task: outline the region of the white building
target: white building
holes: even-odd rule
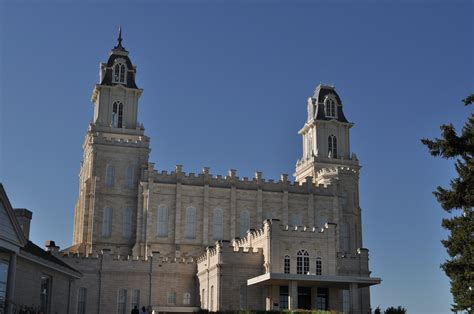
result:
[[[157,171],[149,160],[149,139],[144,133],[143,125],[138,122],[137,109],[142,91],[135,83],[136,70],[119,36],[118,43],[110,53],[108,61],[100,65],[100,79],[93,91],[94,117],[88,128],[83,146],[84,154],[80,174],[79,195],[75,209],[73,245],[63,251],[63,260],[82,273],[82,278],[74,282],[74,289],[83,293],[80,301],[73,292],[71,299],[72,313],[129,313],[133,306],[150,306],[157,312],[186,312],[201,309],[218,310],[252,309],[256,310],[307,309],[333,310],[354,313],[370,313],[370,285],[381,283],[379,278],[371,278],[368,266],[368,251],[362,246],[362,229],[358,185],[359,164],[355,155],[350,152],[349,130],[353,125],[344,117],[342,101],[333,86],[319,85],[307,102],[308,118],[299,133],[303,140],[303,153],[296,165],[295,182],[290,182],[284,173],[278,182],[264,179],[262,173],[257,172],[254,178],[238,177],[235,170],[230,170],[227,176],[212,175],[207,167],[200,174],[184,173],[179,164],[173,172]]]

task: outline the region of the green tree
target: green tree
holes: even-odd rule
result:
[[[473,212],[474,200],[474,115],[471,113],[459,136],[452,124],[441,125],[442,136],[433,140],[423,139],[422,143],[427,146],[432,156],[439,156],[446,159],[455,159],[455,166],[458,176],[450,181],[450,188],[438,187],[434,194],[444,210],[452,214],[455,209],[458,215],[442,220],[442,226],[450,232],[448,239],[442,241],[450,257],[441,267],[450,279],[451,285],[451,291],[454,301],[452,311],[466,311],[471,312],[474,308],[474,217]],[[462,101],[467,105],[474,103],[474,93]]]
[[[400,306],[399,306],[396,308],[392,306],[392,307],[387,308],[384,312],[384,314],[404,314],[408,311],[406,309]]]

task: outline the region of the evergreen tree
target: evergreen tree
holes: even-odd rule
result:
[[[452,214],[454,210],[461,213],[453,217],[443,219],[442,226],[451,232],[448,239],[442,241],[450,257],[441,267],[450,279],[451,285],[451,291],[454,301],[452,311],[467,311],[471,314],[474,309],[474,216],[473,211],[474,201],[474,115],[472,112],[459,136],[452,124],[441,126],[442,136],[433,140],[423,139],[422,143],[427,146],[432,156],[439,156],[446,159],[455,159],[455,166],[458,176],[450,181],[450,188],[438,187],[434,194],[444,210]],[[467,105],[474,103],[474,93],[462,101]]]

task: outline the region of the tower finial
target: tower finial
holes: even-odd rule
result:
[[[117,39],[118,43],[114,48],[115,49],[119,49],[124,50],[124,47],[122,45],[122,28],[120,24],[119,29],[119,34]]]

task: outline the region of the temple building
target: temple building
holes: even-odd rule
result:
[[[185,173],[179,164],[172,172],[157,170],[149,159],[150,143],[137,114],[142,90],[136,84],[137,70],[123,44],[121,33],[116,46],[111,50],[107,62],[100,64],[100,77],[92,92],[93,118],[87,129],[83,145],[83,159],[79,175],[79,193],[74,213],[73,245],[54,254],[82,276],[71,283],[73,291],[70,295],[70,313],[129,313],[135,307],[148,307],[156,313],[230,310],[278,310],[311,309],[330,310],[348,313],[371,313],[369,286],[381,283],[381,278],[371,278],[368,263],[368,250],[363,246],[361,212],[359,204],[359,161],[350,149],[350,129],[354,125],[345,118],[342,100],[333,86],[319,84],[307,102],[307,117],[298,133],[302,136],[302,154],[296,165],[293,182],[286,173],[277,180],[267,180],[260,171],[253,178],[239,177],[236,170],[230,170],[226,176],[213,175],[207,166],[199,173]]]

